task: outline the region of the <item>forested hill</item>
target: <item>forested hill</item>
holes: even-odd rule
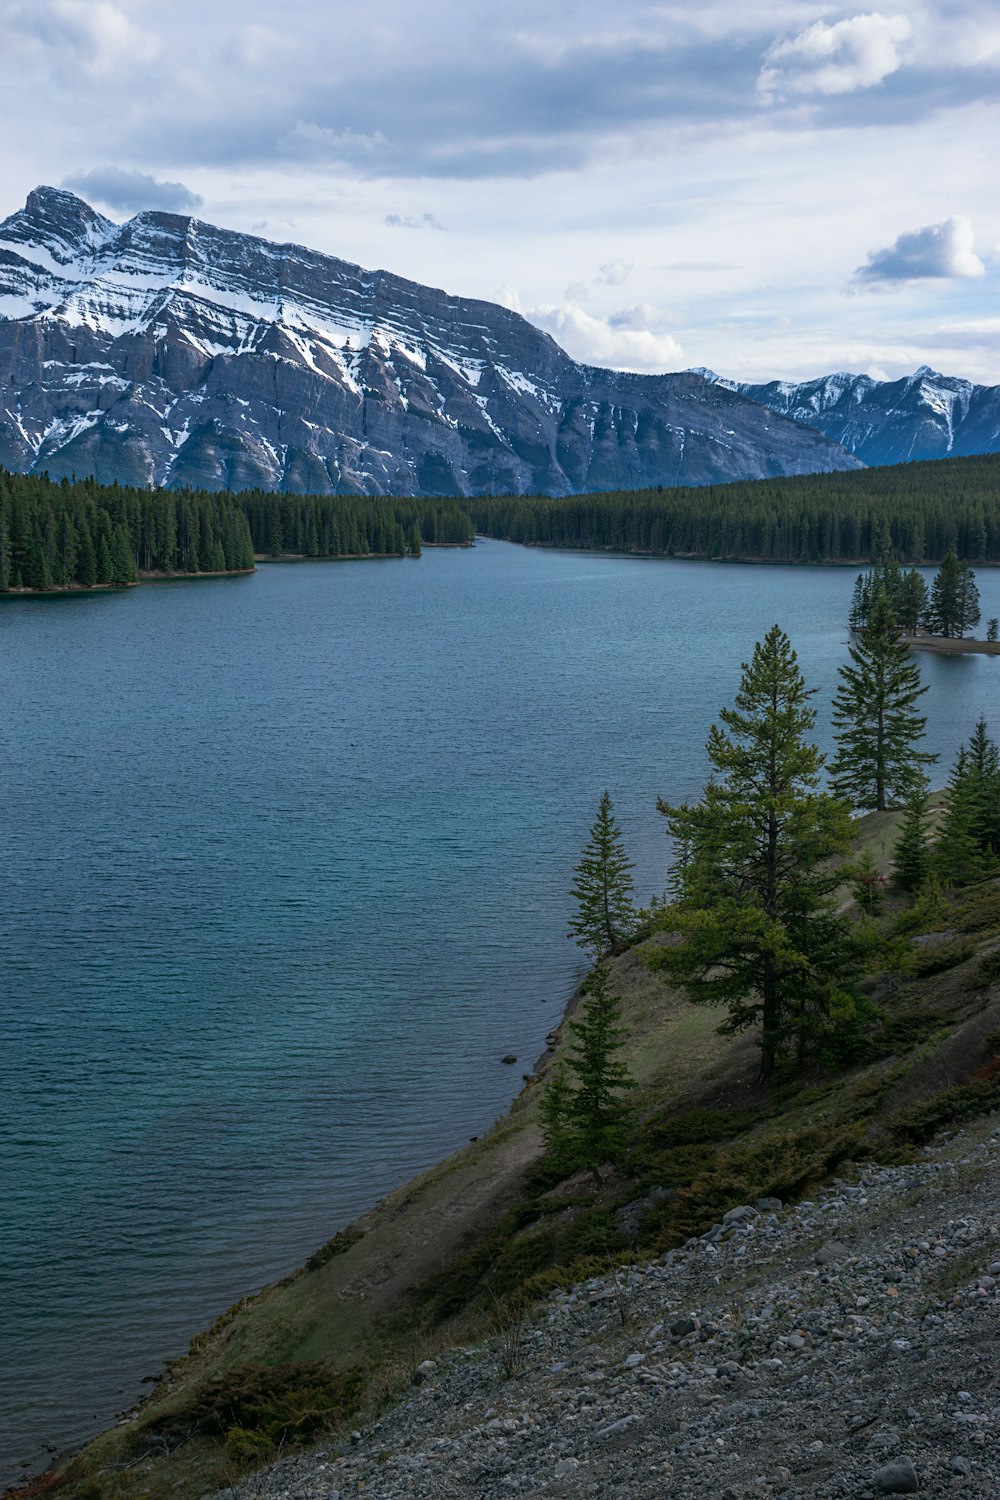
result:
[[[253,491],[230,493],[103,486],[92,480],[53,482],[46,477],[17,475],[0,470],[0,592],[126,586],[144,575],[195,575],[253,570],[255,555],[354,556],[419,554],[422,543],[466,543],[472,540],[472,521],[453,500],[425,501],[286,496]]]
[[[949,550],[972,562],[1000,562],[1000,455],[901,464],[852,472],[738,482],[717,486],[611,492],[558,499],[514,496],[463,501],[482,534],[523,543],[705,558],[777,562],[828,563],[863,561],[889,546],[902,562],[940,562]]]

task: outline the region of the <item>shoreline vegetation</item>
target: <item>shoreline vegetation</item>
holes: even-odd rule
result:
[[[842,728],[828,793],[818,783],[823,757],[805,739],[815,718],[789,642],[776,625],[746,666],[735,710],[722,709],[707,744],[715,771],[701,803],[659,807],[681,844],[667,897],[641,912],[631,907],[629,865],[606,793],[576,874],[577,939],[596,961],[508,1110],[482,1136],[406,1183],[338,1232],[282,1281],[239,1300],[172,1362],[140,1405],[58,1468],[23,1485],[22,1500],[59,1492],[69,1500],[188,1500],[236,1485],[296,1445],[320,1439],[339,1453],[444,1354],[483,1342],[497,1360],[501,1386],[518,1372],[504,1363],[529,1308],[597,1276],[618,1277],[699,1237],[717,1239],[731,1210],[756,1202],[793,1205],[854,1163],[905,1164],[938,1132],[1000,1108],[1000,755],[981,721],[930,809],[920,764],[917,667],[896,662],[895,620],[878,606],[860,634],[871,662],[888,650],[893,711],[873,752],[864,660],[856,648],[838,700]],[[755,944],[766,959],[771,940],[741,876],[731,892],[716,861],[756,859],[744,820],[751,786],[754,812],[778,819],[780,838],[802,840],[809,853],[780,867],[774,917],[805,942],[812,987],[803,995],[797,958],[781,974],[769,1023],[766,981],[731,979]],[[837,770],[855,785],[876,778],[876,790],[854,790],[860,808],[874,806],[885,770],[894,807],[865,814],[852,828]],[[567,1134],[566,1120],[594,1127],[586,1138]]]
[[[253,572],[256,554],[273,558],[289,554],[311,558],[419,557],[423,546],[471,544],[475,536],[470,518],[454,499],[428,500],[279,495],[260,492],[170,491],[102,485],[91,479],[55,483],[46,476],[19,475],[0,470],[0,595],[80,594],[130,586],[152,578],[217,576]]]
[[[854,566],[890,554],[910,566],[939,565],[951,551],[978,566],[1000,565],[1000,454],[920,462],[840,473],[785,477],[694,487],[592,492],[560,498],[529,496],[407,498],[279,494],[263,492],[130,489],[86,479],[62,482],[0,470],[0,593],[48,593],[132,584],[148,573],[202,576],[252,570],[255,561],[288,557],[343,559],[419,556],[422,546],[470,546],[476,534],[527,545],[667,558],[753,564]]]

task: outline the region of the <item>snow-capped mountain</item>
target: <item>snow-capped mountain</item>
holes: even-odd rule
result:
[[[858,467],[857,460],[826,438],[694,374],[642,376],[577,365],[549,336],[502,306],[453,296],[293,245],[280,245],[171,214],[145,211],[119,226],[70,193],[41,187],[0,228],[0,463],[16,470],[163,485],[404,494],[531,492],[564,493],[646,485],[692,483]]]
[[[696,371],[726,388],[750,397],[776,412],[817,429],[852,452],[866,464],[877,465],[954,456],[966,456],[1000,451],[1000,387],[980,386],[959,378],[945,376],[924,365],[912,375],[896,381],[880,381],[863,374],[837,373],[799,384],[777,380],[763,384],[735,383],[703,370]]]

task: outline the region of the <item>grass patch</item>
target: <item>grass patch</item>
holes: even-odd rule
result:
[[[364,1238],[364,1232],[356,1229],[341,1230],[310,1256],[305,1263],[304,1270],[315,1271],[325,1265],[335,1257],[344,1253]]]

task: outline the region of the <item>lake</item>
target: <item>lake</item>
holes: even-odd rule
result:
[[[285,1273],[381,1194],[482,1130],[506,1107],[581,974],[580,953],[566,938],[572,871],[606,787],[625,835],[642,900],[664,889],[667,847],[654,801],[696,795],[706,775],[705,735],[719,707],[730,702],[753,644],[776,620],[789,632],[822,712],[818,735],[828,745],[828,703],[846,648],[845,622],[855,571],[714,565],[523,549],[493,541],[403,561],[266,565],[254,577],[156,584],[119,594],[0,602],[2,1050],[0,1054],[0,1480],[93,1432],[141,1395],[141,1382],[236,1298]],[[1000,733],[1000,659],[922,656],[930,746],[949,761],[981,711]],[[984,616],[1000,614],[1000,572],[980,571]]]

